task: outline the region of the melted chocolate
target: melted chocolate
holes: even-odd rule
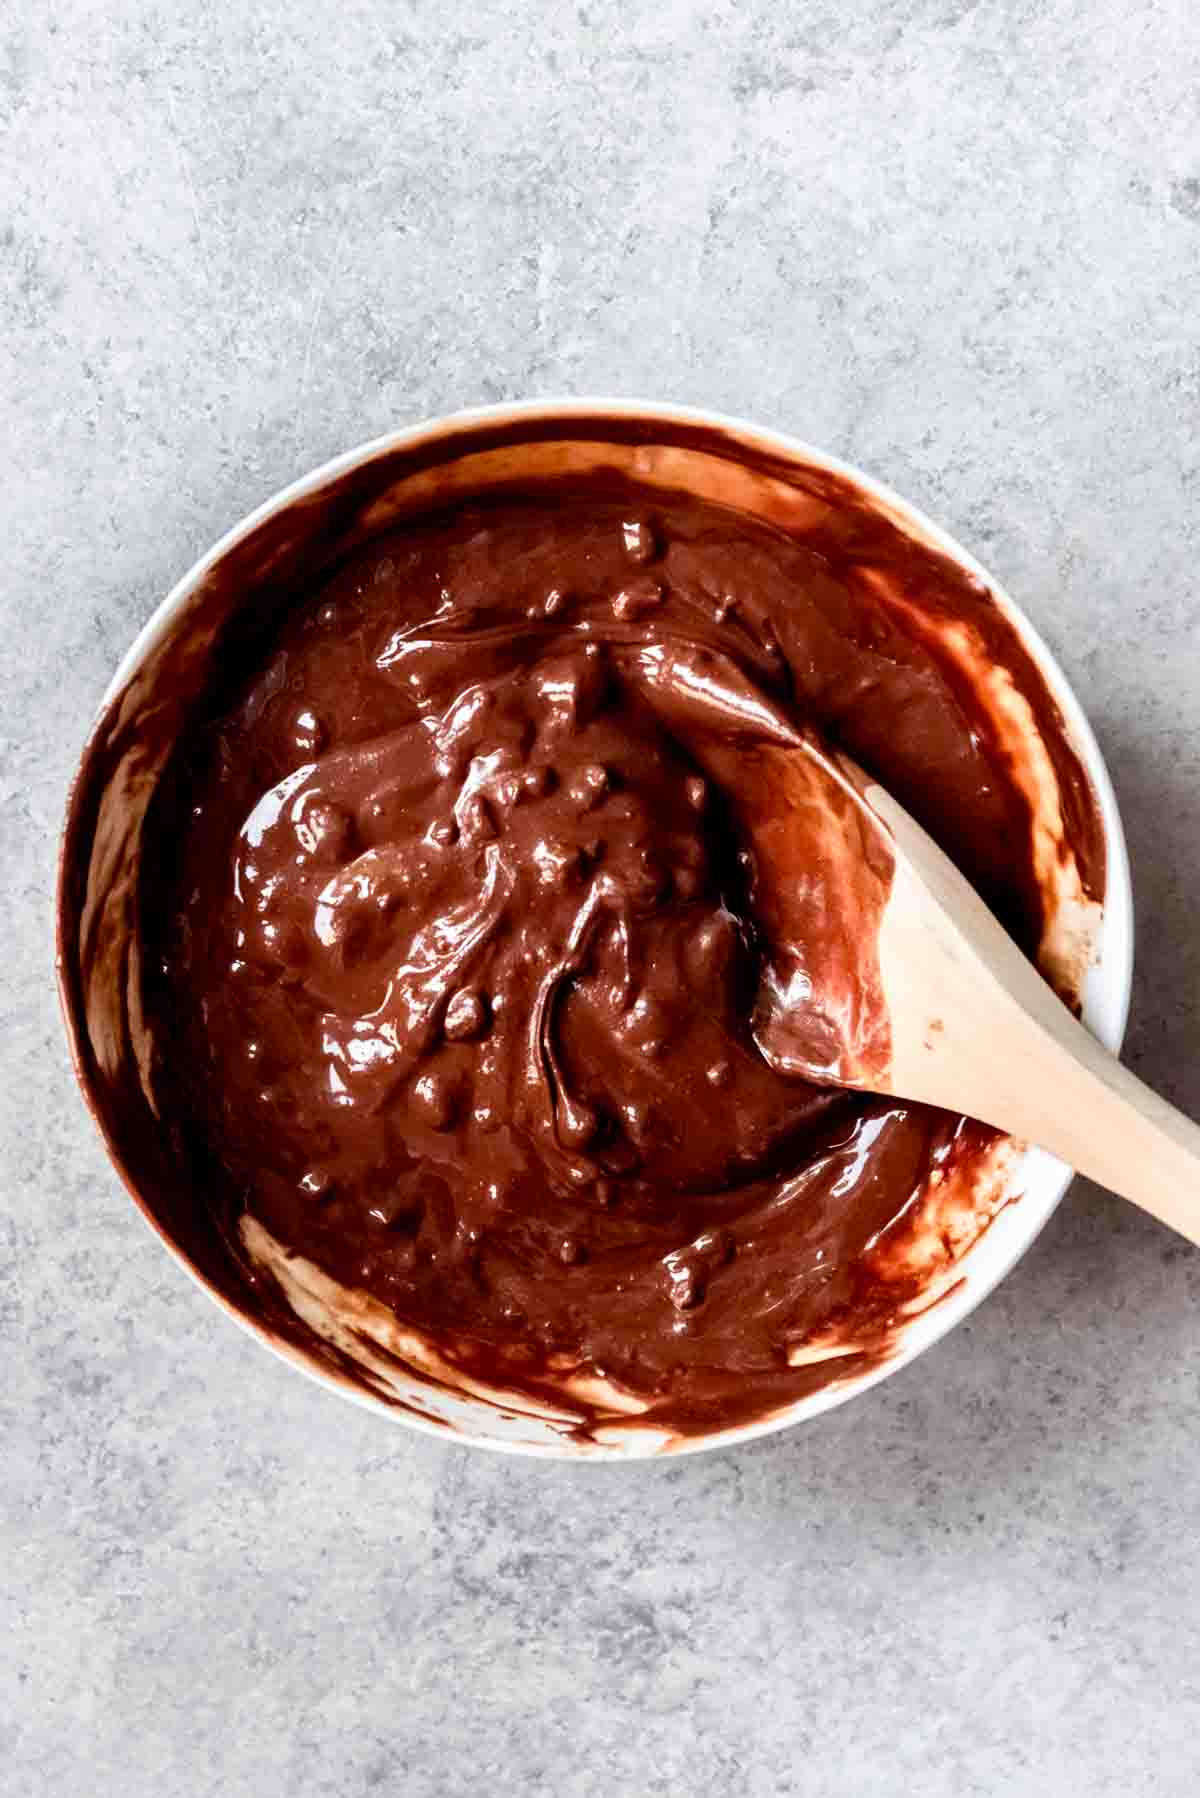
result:
[[[249,682],[216,690],[184,738],[149,816],[141,882],[156,1093],[190,1190],[205,1193],[236,1253],[243,1214],[347,1287],[366,1291],[472,1377],[551,1396],[575,1373],[613,1380],[672,1431],[705,1430],[770,1411],[829,1377],[788,1358],[857,1317],[866,1343],[912,1294],[884,1265],[929,1177],[967,1176],[992,1134],[952,1116],[791,1079],[768,1057],[770,975],[836,968],[821,895],[801,908],[807,941],[784,940],[746,829],[755,803],[753,730],[719,712],[749,696],[784,731],[816,727],[892,790],[941,842],[1031,954],[1044,925],[1025,800],[984,709],[939,646],[938,621],[967,618],[1046,715],[1054,709],[1013,632],[971,578],[861,509],[845,506],[800,539],[710,504],[608,485],[483,499],[371,540],[276,630]],[[1102,856],[1082,773],[1056,731],[1049,743],[1084,884],[1102,887]],[[801,831],[782,845],[797,884],[821,881]],[[882,567],[905,603],[892,608],[876,579]]]

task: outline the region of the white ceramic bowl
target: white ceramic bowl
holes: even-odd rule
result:
[[[104,890],[122,856],[135,872],[139,826],[162,761],[137,750],[140,722],[168,689],[182,693],[202,683],[216,625],[230,615],[230,590],[256,605],[286,584],[289,571],[384,527],[401,510],[495,479],[515,436],[521,438],[521,467],[562,468],[580,451],[584,463],[616,457],[640,478],[692,486],[691,472],[721,465],[723,483],[749,460],[761,486],[786,486],[789,469],[829,471],[851,481],[908,531],[934,545],[984,582],[1015,627],[1061,709],[1069,735],[1095,789],[1107,850],[1107,892],[1083,999],[1083,1021],[1108,1048],[1119,1049],[1125,1027],[1132,974],[1132,904],[1124,834],[1107,770],[1081,707],[1051,653],[1020,609],[964,549],[889,489],[834,458],[791,437],[701,410],[626,400],[566,400],[487,407],[416,425],[352,450],[283,490],[238,525],[195,565],[159,606],[123,660],[106,694],[73,788],[64,832],[58,904],[60,986],[74,1062],[87,1099],[130,1192],[173,1256],[241,1325],[304,1372],[393,1420],[499,1450],[580,1459],[634,1458],[657,1452],[684,1453],[754,1438],[815,1417],[898,1370],[964,1318],[1013,1266],[1056,1208],[1072,1176],[1062,1162],[1032,1150],[1015,1164],[1008,1187],[1020,1200],[1004,1207],[957,1265],[954,1288],[905,1327],[896,1354],[866,1374],[823,1389],[765,1420],[661,1446],[656,1437],[613,1431],[601,1446],[580,1444],[537,1419],[496,1408],[480,1398],[398,1376],[395,1389],[413,1408],[398,1408],[258,1321],[221,1270],[219,1250],[196,1245],[160,1203],[150,1204],[130,1163],[130,1143],[146,1142],[157,1128],[150,1112],[132,1118],[112,1101],[107,1077],[124,1052],[118,1018],[128,982],[124,963],[84,976],[80,942],[119,932],[133,902],[133,877]],[[86,890],[68,871],[82,860],[90,872]],[[618,427],[621,451],[603,436],[606,421]]]

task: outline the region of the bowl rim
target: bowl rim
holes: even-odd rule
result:
[[[66,855],[90,748],[115,699],[162,641],[182,608],[216,566],[263,523],[378,457],[498,425],[527,421],[553,425],[613,418],[660,426],[691,425],[843,477],[981,581],[1015,628],[1057,703],[1097,801],[1106,851],[1106,887],[1103,910],[1105,985],[1099,1018],[1087,1020],[1105,1047],[1118,1054],[1125,1036],[1132,991],[1134,936],[1133,898],[1127,844],[1115,791],[1094,731],[1068,678],[1040,632],[1004,587],[956,538],[887,484],[844,459],[787,432],[709,408],[629,397],[553,396],[481,405],[428,416],[341,452],[276,491],[227,530],[170,588],[138,631],[103,693],[74,766],[58,843],[55,900],[56,979],[76,1085],[116,1171],[138,1210],[178,1266],[246,1334],[318,1385],[385,1418],[440,1440],[513,1455],[595,1466],[658,1464],[755,1440],[809,1421],[858,1397],[905,1367],[967,1317],[1011,1271],[1059,1207],[1074,1171],[1042,1150],[1028,1150],[1023,1161],[1039,1164],[1045,1190],[1036,1201],[1025,1191],[1018,1206],[1004,1208],[1019,1223],[985,1272],[968,1269],[975,1244],[963,1256],[963,1279],[907,1328],[897,1352],[863,1375],[831,1385],[768,1417],[697,1437],[678,1438],[646,1455],[610,1450],[582,1452],[564,1442],[533,1443],[473,1433],[465,1424],[439,1422],[397,1406],[321,1368],[230,1302],[204,1277],[157,1219],[130,1179],[93,1101],[85,1068],[81,1026],[66,977]],[[482,1402],[461,1394],[472,1410]]]

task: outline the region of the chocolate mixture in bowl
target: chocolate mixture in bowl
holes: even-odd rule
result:
[[[762,718],[816,731],[887,785],[952,855],[1025,948],[1049,961],[1045,852],[1032,828],[1028,776],[1000,720],[1017,716],[1056,783],[1061,842],[1086,896],[1103,890],[1103,858],[1089,792],[1040,677],[986,591],[955,566],[849,499],[797,537],[711,503],[607,481],[485,495],[376,537],[289,615],[246,678],[214,694],[181,743],[148,820],[141,888],[153,1084],[179,1156],[253,1274],[336,1312],[397,1355],[419,1341],[447,1376],[559,1406],[577,1429],[623,1414],[678,1435],[763,1415],[864,1362],[929,1279],[986,1220],[995,1136],[961,1118],[787,1077],[763,1025],[769,971],[785,953],[817,994],[834,975],[827,862],[800,837],[788,874],[810,894],[813,941],[777,944],[746,822],[755,805],[754,732]],[[1002,671],[1018,707],[997,708],[972,684],[964,643]]]

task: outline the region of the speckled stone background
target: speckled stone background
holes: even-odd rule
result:
[[[1028,607],[1085,697],[1126,809],[1141,914],[1130,1060],[1165,1092],[1200,1114],[1200,19],[1193,0],[542,0],[0,1],[0,442],[2,1051],[0,1790],[14,1798],[162,1798],[676,1794],[868,1798],[1195,1793],[1200,1779],[1200,1259],[1117,1201],[1079,1184],[1031,1254],[972,1321],[892,1382],[803,1432],[670,1467],[593,1471],[498,1460],[392,1429],[302,1381],[233,1330],[169,1262],[120,1191],[72,1089],[53,991],[50,910],[55,837],[72,762],[115,660],[166,588],[225,527],[299,471],[384,428],[473,401],[562,392],[634,393],[710,404],[793,429],[887,477],[971,544]]]

